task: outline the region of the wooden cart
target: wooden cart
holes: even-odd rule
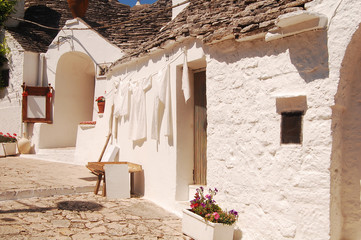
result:
[[[128,166],[128,170],[131,175],[131,180],[133,180],[133,174],[136,172],[141,172],[142,170],[142,166],[140,165],[128,162],[88,162],[87,166],[86,166],[91,172],[97,176],[97,181],[94,192],[97,196],[99,189],[101,180],[103,179],[103,188],[102,195],[106,197],[106,185],[105,174],[104,165],[109,164],[127,164]]]

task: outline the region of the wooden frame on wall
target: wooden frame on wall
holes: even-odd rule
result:
[[[52,123],[51,112],[51,100],[53,96],[53,89],[49,83],[49,87],[39,87],[27,86],[24,82],[22,86],[23,89],[22,98],[23,96],[22,107],[23,122],[32,123],[40,122],[41,123]]]

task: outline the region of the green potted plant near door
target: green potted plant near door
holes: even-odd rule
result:
[[[0,145],[1,143],[0,150],[0,156],[7,156],[16,155],[17,153],[17,136],[15,133],[12,135],[8,133],[6,134],[2,134],[4,133],[0,132]]]
[[[191,209],[183,209],[182,229],[183,233],[197,240],[233,240],[234,226],[238,218],[238,214],[235,210],[225,211],[221,209],[213,198],[218,191],[215,187],[215,190],[209,189],[209,194],[204,195],[204,187],[198,188],[193,200],[189,202],[192,204],[190,205]]]

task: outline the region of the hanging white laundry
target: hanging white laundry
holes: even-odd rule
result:
[[[139,83],[135,88],[132,95],[131,102],[130,120],[129,127],[129,135],[130,139],[134,141],[146,138],[147,131],[146,110],[146,105],[145,92],[150,88],[151,84],[151,77],[148,77],[139,82]]]
[[[159,97],[161,84],[162,80],[163,72],[161,69],[158,73],[157,77],[152,81],[152,88],[154,92],[154,103],[152,120],[151,131],[151,138],[154,139],[158,141],[159,139],[159,127],[160,121],[159,117],[160,105],[160,101]]]
[[[153,111],[152,125],[151,138],[159,141],[160,123],[159,114],[161,102],[164,106],[164,120],[166,129],[164,135],[169,137],[171,134],[171,118],[170,93],[169,70],[169,64],[167,67],[158,72],[158,75],[155,81],[153,81],[153,88],[155,92],[154,106]]]
[[[119,84],[118,90],[115,97],[114,102],[115,106],[114,113],[115,117],[128,116],[129,114],[129,82],[121,82],[123,83]]]
[[[188,69],[187,60],[187,51],[185,48],[184,53],[184,61],[183,65],[182,82],[182,88],[185,100],[186,103],[189,99],[191,95],[190,85]]]

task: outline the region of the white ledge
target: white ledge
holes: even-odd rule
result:
[[[328,18],[324,15],[316,13],[313,13],[305,11],[299,11],[295,12],[289,13],[279,16],[276,22],[276,28],[272,29],[266,34],[265,39],[267,41],[275,40],[281,38],[313,30],[326,29],[327,27]]]

